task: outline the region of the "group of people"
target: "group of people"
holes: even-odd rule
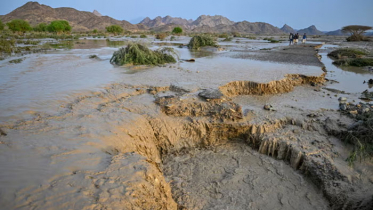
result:
[[[297,44],[299,39],[299,35],[297,32],[296,34],[290,33],[289,37],[289,41],[290,41],[289,45],[296,44]],[[304,33],[302,41],[302,43],[305,43],[307,38],[306,33]]]

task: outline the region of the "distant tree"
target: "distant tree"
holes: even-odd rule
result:
[[[54,32],[58,34],[62,33],[63,32],[70,32],[72,29],[72,27],[70,26],[68,21],[64,20],[54,20],[56,21],[52,21],[47,27],[47,30],[50,32]]]
[[[112,33],[115,35],[118,34],[123,33],[124,30],[121,26],[117,25],[113,25],[106,27],[107,32]]]
[[[173,34],[177,34],[178,35],[182,33],[183,31],[184,30],[180,27],[175,27],[172,32]]]
[[[44,32],[48,31],[48,25],[45,23],[40,23],[32,29],[35,31],[38,32]]]
[[[373,28],[369,26],[355,25],[350,25],[342,28],[342,32],[349,33],[350,33],[350,37],[347,38],[347,41],[364,41],[368,40],[364,35],[364,34],[367,30],[371,30]]]
[[[8,28],[14,32],[20,32],[24,33],[24,32],[32,30],[32,29],[28,22],[24,20],[19,19],[15,19],[7,23]]]
[[[98,33],[98,31],[99,30],[95,29],[93,31],[94,34]]]
[[[3,30],[5,25],[4,25],[2,21],[0,19],[0,30]]]

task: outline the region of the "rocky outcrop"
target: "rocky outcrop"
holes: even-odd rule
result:
[[[103,15],[96,10],[94,10],[93,13],[94,14],[97,16],[101,17]]]
[[[286,33],[293,33],[293,34],[297,32],[296,30],[295,30],[291,27],[286,24],[279,30],[281,30]]]
[[[122,26],[126,30],[130,30],[134,31],[139,30],[139,27],[128,22],[124,20],[120,21],[107,16],[98,16],[91,12],[80,11],[72,8],[64,7],[58,8],[54,8],[41,4],[37,2],[29,2],[24,5],[3,16],[2,19],[3,22],[7,22],[13,19],[22,19],[28,21],[32,25],[36,25],[40,23],[48,23],[54,20],[59,20],[61,19],[69,21],[70,25],[72,25],[74,31],[84,31],[96,29],[101,30],[105,30],[105,27],[114,24]]]
[[[302,35],[305,33],[308,35],[324,35],[324,33],[320,31],[316,28],[317,27],[313,25],[309,27],[304,29],[298,30],[298,32],[301,36]]]

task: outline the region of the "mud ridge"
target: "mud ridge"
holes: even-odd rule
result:
[[[259,95],[274,94],[291,92],[295,87],[304,84],[309,84],[314,83],[316,84],[325,82],[325,77],[326,73],[321,74],[323,75],[317,76],[310,76],[295,74],[287,75],[284,79],[276,81],[272,81],[268,83],[260,83],[249,81],[234,81],[227,84],[219,88],[222,93],[227,96],[248,95]]]

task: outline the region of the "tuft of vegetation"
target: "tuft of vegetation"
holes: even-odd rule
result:
[[[92,32],[92,33],[97,34],[98,32],[97,28],[96,30],[95,28]]]
[[[22,62],[24,60],[21,58],[18,59],[10,60],[9,63],[17,64]]]
[[[121,48],[113,54],[112,58],[110,59],[110,63],[118,65],[130,64],[137,65],[156,65],[168,63],[175,63],[176,61],[175,57],[179,57],[178,56],[174,49],[168,47],[159,49],[154,51],[143,45],[138,43],[129,43],[125,48]]]
[[[224,39],[229,38],[229,35],[227,34],[219,34],[218,37],[221,38],[226,38]]]
[[[357,58],[361,57],[365,55],[367,55],[368,54],[360,50],[356,49],[353,49],[345,48],[343,49],[338,49],[333,51],[329,53],[328,52],[328,57],[329,56],[335,59],[339,59],[343,57],[353,58]]]
[[[48,30],[48,25],[45,23],[40,23],[32,29],[35,31],[38,32],[47,32]]]
[[[171,36],[170,41],[175,41],[176,39],[176,37],[175,36]]]
[[[173,35],[174,34],[180,35],[183,31],[184,30],[180,27],[175,27],[172,31]]]
[[[0,31],[4,30],[4,26],[5,26],[1,20],[0,18]]]
[[[358,67],[373,66],[373,58],[353,58],[351,59],[346,59],[334,61],[333,64],[343,66],[353,66]]]
[[[146,38],[148,37],[144,34],[142,34],[141,33],[140,38]]]
[[[343,140],[354,145],[354,150],[352,151],[347,159],[349,165],[352,165],[355,160],[359,159],[360,161],[366,158],[372,158],[373,156],[373,137],[372,139],[373,133],[373,114],[372,112],[368,112],[361,115],[360,118],[363,122],[347,133],[347,135],[344,135]]]
[[[233,37],[242,37],[240,33],[238,32],[232,32]]]
[[[213,37],[205,35],[197,35],[193,37],[192,38],[188,44],[188,48],[193,49],[200,49],[202,47],[209,46],[218,47],[217,43],[216,42]]]
[[[131,35],[130,38],[137,38],[139,37],[135,35]]]
[[[124,32],[124,30],[121,26],[117,25],[113,25],[106,27],[107,32],[112,33],[115,35],[120,34]]]
[[[65,32],[70,32],[72,28],[67,21],[63,20],[57,20],[53,21],[47,26],[47,30],[50,32],[54,32],[58,34]]]
[[[233,38],[229,37],[227,38],[226,38],[223,40],[221,41],[232,41],[232,39]]]
[[[10,54],[14,51],[14,47],[15,47],[16,40],[14,38],[9,40],[5,39],[0,39],[0,54],[2,55],[3,53]]]
[[[92,59],[97,59],[99,57],[96,55],[90,55],[89,58]]]
[[[156,34],[155,38],[157,39],[164,40],[167,36],[167,34],[165,33],[158,33],[160,34]]]
[[[12,31],[15,32],[20,32],[24,33],[28,31],[31,31],[32,29],[28,22],[20,19],[15,19],[7,23],[8,28]]]
[[[341,29],[343,33],[350,33],[350,36],[345,40],[350,41],[368,41],[370,40],[366,37],[364,35],[365,32],[372,29],[373,28],[369,26],[355,25],[348,25],[350,26],[346,26]]]

